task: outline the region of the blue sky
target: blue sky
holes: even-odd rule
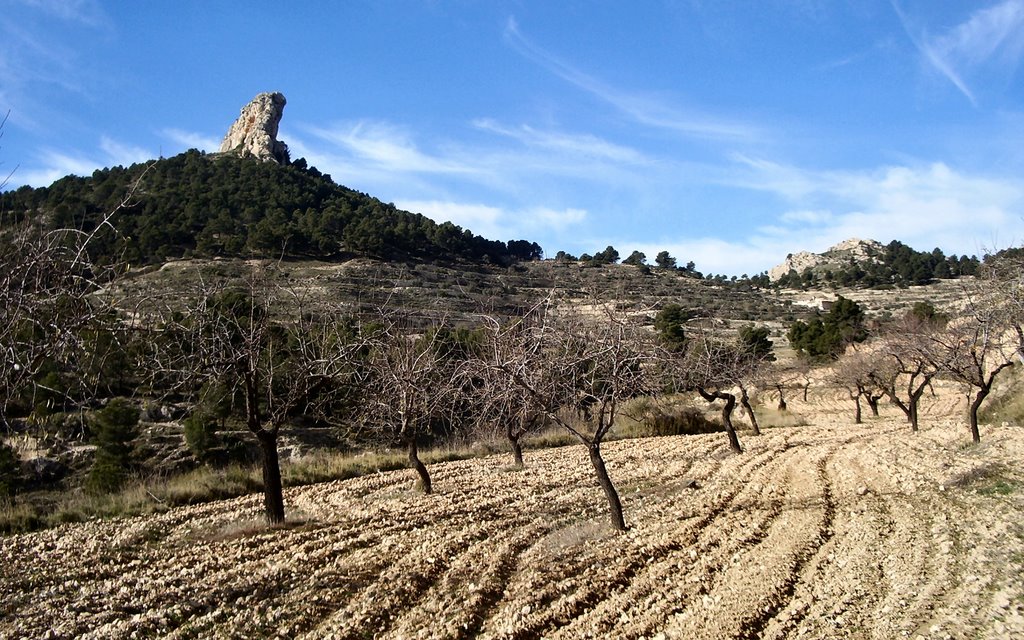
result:
[[[819,251],[848,237],[903,241],[918,249],[974,254],[1023,243],[1024,233],[1024,0],[751,0],[739,1],[355,0],[307,3],[190,1],[0,0],[0,113],[10,111],[0,144],[0,171],[11,186],[46,185],[67,173],[89,175],[95,168],[172,155],[193,147],[213,152],[243,105],[261,91],[281,91],[288,100],[279,136],[293,151],[344,185],[495,239],[525,238],[539,242],[548,252],[592,253],[613,244],[623,256],[638,248],[652,258],[662,248],[703,271],[736,275],[763,271],[797,250]]]

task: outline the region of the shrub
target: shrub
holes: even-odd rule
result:
[[[5,443],[0,442],[0,499],[14,495],[20,487],[22,483],[22,477],[19,459],[14,449]]]
[[[95,413],[93,429],[97,448],[94,462],[86,482],[87,489],[97,492],[110,492],[118,490],[129,476],[132,462],[132,441],[136,436],[136,429],[139,418],[139,409],[124,398],[115,398],[103,409]]]
[[[715,421],[707,419],[702,411],[692,406],[656,406],[652,403],[640,402],[632,407],[632,418],[621,421],[622,435],[626,437],[651,437],[706,434],[724,431],[723,427]]]
[[[188,448],[199,461],[208,464],[216,460],[220,443],[217,433],[217,422],[215,418],[206,412],[200,410],[192,413],[188,418],[183,421],[184,436]]]

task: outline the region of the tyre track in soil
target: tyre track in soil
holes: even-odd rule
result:
[[[936,465],[920,464],[920,456],[928,453],[930,462],[936,452],[923,441],[923,432],[901,437],[893,431],[887,441],[887,458],[899,460],[899,464],[886,464],[879,459],[877,468],[888,470],[889,491],[879,494],[876,507],[887,516],[892,538],[884,548],[889,552],[879,558],[879,565],[890,588],[883,598],[878,599],[874,619],[863,618],[882,632],[897,635],[922,633],[929,635],[935,625],[935,611],[943,609],[957,590],[950,586],[961,584],[964,573],[961,526],[970,516],[937,490]],[[945,465],[939,453],[934,460]]]
[[[864,464],[869,455],[872,439],[854,443],[858,447],[843,446],[827,461],[826,470],[832,480],[835,513],[832,538],[805,566],[788,604],[766,625],[761,637],[771,639],[809,632],[808,620],[821,623],[814,632],[829,637],[863,637],[863,629],[870,628],[870,623],[879,602],[890,590],[882,570],[878,549],[886,549],[894,527],[894,521],[888,514],[885,501],[877,497],[888,492],[885,480],[874,472],[875,464]]]
[[[669,637],[705,637],[760,638],[777,617],[790,603],[801,581],[804,567],[820,556],[832,538],[835,515],[835,504],[831,482],[826,470],[828,461],[844,443],[800,447],[800,454],[789,460],[788,474],[792,479],[785,506],[763,535],[734,557],[732,564],[717,574],[712,587],[704,598],[670,623],[667,629]]]
[[[467,597],[458,594],[458,600],[449,604],[467,610],[458,612],[449,607],[445,615],[453,620],[447,636],[456,637],[480,626],[488,611],[501,597],[504,584],[513,573],[518,555],[531,541],[543,535],[550,529],[550,525],[530,521],[518,507],[516,498],[501,490],[492,496],[482,496],[478,490],[453,492],[452,503],[444,509],[444,517],[440,519],[434,509],[425,509],[416,526],[429,528],[433,537],[443,538],[448,532],[465,527],[465,521],[499,523],[480,532],[479,541],[463,549],[436,547],[430,572],[418,572],[414,569],[387,567],[381,584],[370,585],[346,604],[344,612],[333,616],[349,618],[344,625],[330,619],[318,628],[315,633],[339,637],[349,637],[371,632],[380,633],[386,630],[401,636],[408,629],[424,625],[423,611],[438,611],[433,599],[440,593],[442,600],[452,597],[445,585],[454,586],[469,584],[467,575],[482,573],[484,578]],[[394,590],[394,582],[386,577],[393,574],[399,576],[413,574],[412,587],[403,591],[408,597],[385,600],[378,595],[380,590]],[[564,519],[571,506],[549,503],[544,513],[545,520]],[[353,628],[345,627],[362,605],[362,621]],[[563,487],[551,484],[542,484],[534,487],[550,492]],[[486,563],[496,555],[498,560],[495,565],[481,569],[477,565]],[[434,624],[441,622],[429,613],[427,617]],[[436,474],[438,482],[444,480],[443,474]],[[424,601],[428,606],[417,606]]]
[[[637,574],[650,565],[659,563],[674,553],[678,553],[698,539],[700,532],[729,508],[744,489],[744,485],[732,486],[726,484],[725,493],[719,495],[706,513],[684,526],[684,533],[675,532],[672,538],[659,543],[643,545],[630,544],[628,533],[626,543],[619,545],[620,538],[615,534],[593,553],[586,553],[570,566],[562,564],[557,574],[544,576],[547,587],[538,592],[528,587],[525,591],[533,591],[533,597],[511,597],[517,606],[525,599],[530,612],[523,616],[505,614],[504,618],[514,619],[513,633],[494,632],[493,637],[523,638],[545,636],[559,637],[559,630],[569,638],[595,634],[601,638],[602,628],[609,626],[608,622],[595,624],[588,619],[587,612],[615,599],[618,594],[630,588],[635,581]],[[732,456],[727,459],[728,466],[737,466],[730,477],[748,475],[772,462],[779,450],[770,449],[752,456]],[[700,477],[708,493],[718,482],[717,477],[724,463],[718,460],[711,475]],[[642,511],[632,517],[640,523],[647,515]],[[718,445],[713,450],[729,449],[724,445]],[[510,585],[510,592],[515,593],[515,585]]]
[[[784,444],[763,452],[763,459],[746,461],[730,474],[728,481],[735,485],[703,514],[681,525],[677,520],[667,523],[652,522],[644,528],[649,536],[663,535],[669,527],[676,542],[662,554],[651,554],[627,585],[611,593],[590,612],[575,619],[550,637],[604,637],[614,629],[617,637],[636,637],[650,633],[668,616],[683,611],[689,602],[705,593],[707,583],[737,548],[750,543],[778,512],[777,501],[771,499],[761,502],[760,498],[763,487],[758,482],[763,475],[769,477],[783,462],[789,448]],[[671,577],[688,568],[686,582],[683,586],[677,585],[671,599],[664,598],[664,587]],[[749,521],[737,520],[736,513],[746,509],[753,509]],[[650,517],[649,509],[637,514],[636,519],[647,522]],[[732,535],[716,535],[713,531],[729,530]],[[705,483],[709,484],[718,479],[704,478]]]

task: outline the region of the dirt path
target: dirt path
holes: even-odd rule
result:
[[[731,454],[722,435],[625,441],[606,445],[610,471],[622,495],[630,531],[618,535],[607,529],[604,501],[582,449],[575,447],[528,453],[526,471],[509,470],[505,457],[443,464],[434,467],[436,496],[415,494],[409,472],[399,472],[290,490],[285,501],[301,525],[271,532],[260,527],[258,496],[180,509],[156,517],[66,526],[55,530],[0,539],[0,637],[255,637],[321,638],[414,637],[553,638],[901,638],[1024,637],[1024,429],[1008,427],[986,429],[981,447],[969,447],[963,426],[940,422],[915,435],[890,416],[857,426],[842,422],[839,404],[815,400],[835,415],[821,426],[769,430],[762,438],[744,437],[745,453]]]

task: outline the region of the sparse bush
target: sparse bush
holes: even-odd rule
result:
[[[651,435],[658,436],[691,435],[723,432],[724,428],[719,424],[707,419],[699,409],[687,407],[674,412],[655,412],[647,422]]]
[[[758,407],[757,412],[759,425],[763,428],[776,428],[806,426],[808,423],[804,417],[792,411],[786,410],[781,410],[771,407]]]

